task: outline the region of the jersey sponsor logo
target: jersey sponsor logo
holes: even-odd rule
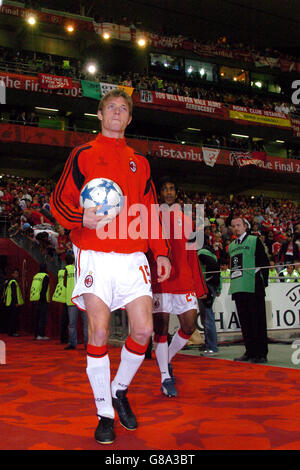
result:
[[[85,286],[88,288],[92,286],[93,284],[93,276],[90,274],[86,276],[84,282]]]
[[[137,169],[136,164],[132,159],[129,163],[129,164],[131,171],[135,173]]]

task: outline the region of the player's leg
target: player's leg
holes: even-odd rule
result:
[[[106,304],[100,298],[93,294],[83,294],[88,320],[87,369],[86,370],[94,395],[99,423],[95,433],[96,441],[102,444],[111,444],[114,440],[114,432],[113,428],[114,422],[114,409],[112,405],[111,389],[110,384],[110,363],[107,348],[110,320],[110,312]]]
[[[169,313],[158,312],[153,314],[154,330],[154,349],[156,358],[161,375],[161,382],[163,382],[166,378],[170,380],[170,376],[168,368],[169,359],[168,352],[168,337],[169,317]]]
[[[126,309],[129,322],[130,333],[121,351],[121,359],[119,367],[115,377],[111,385],[114,406],[118,413],[121,423],[126,429],[135,430],[137,426],[137,421],[130,407],[128,400],[126,396],[128,388],[136,373],[144,360],[150,337],[153,331],[152,308],[152,299],[149,295],[144,295],[135,299],[127,304]]]
[[[175,387],[173,378],[170,373],[169,354],[168,338],[169,318],[169,313],[159,312],[153,313],[154,325],[154,349],[156,357],[157,362],[160,370],[161,376],[161,390],[163,394],[169,397],[176,397],[178,393]]]
[[[180,327],[174,335],[170,344],[169,349],[169,360],[170,364],[173,358],[186,344],[189,339],[192,335],[196,328],[197,309],[192,309],[178,315],[179,323],[180,323]]]
[[[190,337],[194,332],[196,327],[197,309],[198,304],[196,295],[192,292],[184,294],[174,294],[172,297],[172,308],[171,313],[177,315],[180,325],[180,327],[173,336],[172,340],[169,346],[169,369],[170,373],[173,378],[173,382],[175,383],[175,379],[173,375],[173,368],[171,362],[174,357],[186,344]]]

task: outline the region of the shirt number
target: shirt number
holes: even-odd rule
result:
[[[146,265],[142,266],[140,266],[139,269],[142,273],[144,280],[146,284],[151,283],[151,279],[148,266]]]

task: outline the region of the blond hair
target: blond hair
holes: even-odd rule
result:
[[[131,96],[128,95],[125,90],[117,88],[116,88],[105,94],[101,100],[100,101],[98,107],[98,111],[102,112],[105,104],[110,98],[114,98],[123,97],[126,102],[129,108],[129,113],[131,117],[132,114],[133,104]]]

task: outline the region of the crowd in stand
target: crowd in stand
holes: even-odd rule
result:
[[[291,264],[300,269],[300,205],[292,200],[267,199],[262,195],[258,197],[239,196],[230,198],[219,197],[209,194],[195,193],[189,194],[181,190],[178,201],[184,208],[184,204],[193,204],[192,216],[196,226],[203,224],[205,243],[216,256],[220,265],[229,267],[229,256],[228,251],[229,245],[234,238],[230,225],[233,216],[239,216],[247,221],[249,233],[259,236],[264,246],[271,265],[272,263],[279,274],[285,265]],[[196,204],[205,204],[205,221],[197,218]]]
[[[228,249],[229,244],[234,238],[230,227],[230,223],[233,216],[240,215],[247,221],[251,233],[260,237],[264,245],[269,258],[278,268],[288,263],[298,263],[300,250],[300,205],[293,200],[266,199],[263,195],[256,197],[241,196],[228,198],[198,192],[190,193],[179,190],[178,201],[181,205],[188,204],[192,207],[192,216],[196,225],[204,224],[205,242],[217,257],[220,264],[229,264]],[[5,179],[2,184],[0,179],[0,208],[2,219],[4,215],[9,226],[8,233],[9,237],[24,236],[33,243],[38,245],[46,260],[56,260],[58,264],[63,263],[67,254],[72,252],[72,246],[68,232],[64,228],[57,224],[51,215],[49,201],[51,192],[55,185],[55,181],[41,180],[35,181],[31,179],[10,177]],[[205,210],[205,220],[198,220],[197,204],[204,204]]]
[[[218,88],[202,78],[199,77],[193,82],[181,79],[172,80],[163,78],[157,75],[141,74],[133,71],[120,74],[115,74],[99,72],[95,75],[91,75],[87,70],[85,64],[79,60],[54,56],[50,54],[33,53],[29,51],[19,51],[15,52],[11,49],[0,47],[0,69],[17,73],[47,73],[57,75],[67,76],[79,80],[90,80],[116,84],[121,84],[133,87],[137,91],[145,90],[150,91],[159,91],[165,93],[219,102],[229,106],[233,104],[250,108],[263,110],[280,112],[284,114],[288,114],[296,111],[296,107],[281,95],[275,101],[271,98],[267,98],[256,93],[252,93],[251,96],[245,93],[235,92],[228,92]]]
[[[72,252],[72,246],[68,232],[55,221],[51,215],[49,201],[51,193],[55,183],[50,180],[39,180],[35,181],[28,178],[17,178],[9,177],[4,181],[0,180],[0,215],[3,225],[5,222],[9,237],[25,237],[29,241],[31,246],[38,246],[45,260],[50,260],[59,265],[63,263],[67,254]]]

